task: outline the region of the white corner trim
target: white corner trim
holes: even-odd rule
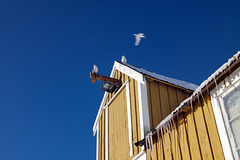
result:
[[[131,160],[146,160],[147,159],[146,156],[146,152],[144,151],[142,151]]]
[[[233,144],[232,140],[229,137],[229,132],[227,128],[229,128],[229,124],[225,123],[226,116],[225,114],[222,97],[228,93],[236,87],[240,85],[240,68],[236,69],[231,75],[224,80],[214,89],[210,92],[211,97],[211,101],[215,118],[216,120],[217,127],[221,143],[222,146],[225,159],[229,160],[233,160],[235,159],[234,156],[235,154],[235,157],[238,157],[236,151],[233,150],[231,146],[231,142]]]
[[[145,137],[150,130],[150,122],[149,118],[148,103],[147,93],[146,78],[144,78],[144,83],[142,83],[138,82],[138,91],[139,107],[140,122],[141,138],[141,139],[145,138]],[[144,146],[142,146],[142,151],[144,150]]]
[[[108,108],[106,108],[105,113],[105,160],[108,160],[108,147],[109,143],[108,142]]]
[[[128,122],[129,141],[130,153],[130,158],[133,154],[133,145],[132,140],[133,142],[132,137],[132,125],[131,110],[130,95],[129,83],[127,83],[126,86],[126,94],[127,106]]]

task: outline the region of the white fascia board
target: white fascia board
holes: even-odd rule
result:
[[[122,64],[116,61],[115,61],[114,65],[116,68],[116,69],[125,74],[141,83],[144,83],[144,76],[140,73],[134,70],[129,67]]]

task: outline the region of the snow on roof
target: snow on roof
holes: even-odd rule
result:
[[[192,102],[193,98],[197,96],[198,95],[202,95],[202,90],[207,87],[208,87],[209,84],[214,81],[214,82],[217,86],[216,78],[229,68],[233,63],[240,60],[240,51],[239,51],[231,58],[217,70],[207,79],[203,82],[201,84],[192,94],[189,98],[186,99],[174,110],[164,119],[163,119],[153,131],[154,132],[155,132],[165,125],[165,124],[173,119],[174,115],[176,115],[184,106],[190,102]],[[149,135],[154,134],[151,132],[142,140],[140,141],[145,141]]]
[[[156,128],[156,129],[159,128],[174,116],[174,114],[178,112],[180,110],[189,102],[193,100],[193,98],[197,96],[198,95],[202,95],[202,90],[207,87],[210,83],[214,81],[214,82],[217,86],[216,78],[232,65],[235,61],[239,61],[240,59],[240,51],[239,51],[231,58],[217,70],[207,79],[203,82],[201,84],[192,94],[189,98],[186,99],[173,111],[163,120],[162,120]]]
[[[193,84],[185,81],[179,80],[172,78],[167,77],[156,73],[154,72],[149,71],[139,67],[128,64],[126,64],[119,62],[120,63],[127,66],[136,71],[140,73],[149,77],[151,77],[162,81],[167,82],[176,86],[177,86],[187,89],[194,91],[195,91],[197,87],[198,89],[198,85]]]

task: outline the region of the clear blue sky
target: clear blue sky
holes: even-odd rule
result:
[[[93,137],[92,128],[104,92],[100,90],[101,82],[91,83],[89,76],[93,63],[98,65],[100,74],[109,75],[115,60],[120,60],[122,55],[126,56],[129,64],[136,65],[166,76],[199,84],[207,78],[240,49],[240,0],[181,0],[132,1],[126,0],[117,1],[81,0],[60,0],[56,1],[40,0],[0,0],[0,160],[70,160],[95,159],[95,137]],[[135,47],[133,33],[144,32],[148,37],[142,40],[139,47]]]

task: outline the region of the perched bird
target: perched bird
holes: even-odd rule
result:
[[[135,46],[138,46],[141,40],[141,38],[147,38],[144,36],[147,36],[143,33],[137,33],[139,34],[134,34],[135,38],[136,38],[135,42]]]
[[[97,73],[98,71],[98,67],[95,65],[93,65],[93,68],[92,73]]]
[[[125,56],[122,56],[121,62],[125,64],[127,63],[127,58],[126,60]]]

